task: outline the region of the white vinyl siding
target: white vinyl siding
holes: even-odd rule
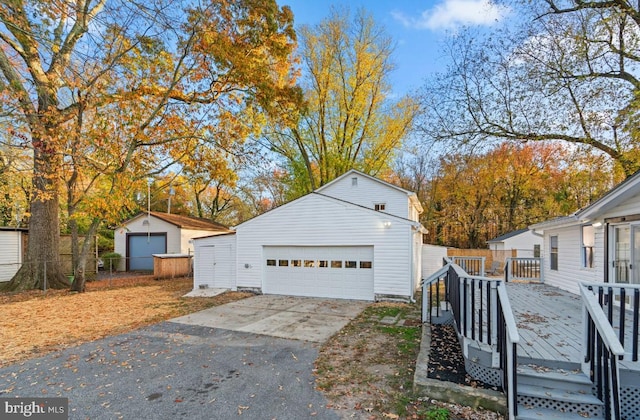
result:
[[[365,176],[359,175],[354,175],[345,178],[336,180],[336,182],[327,185],[319,190],[319,193],[350,202],[370,209],[374,209],[376,204],[384,203],[385,207],[384,212],[391,214],[407,219],[411,216],[409,208],[409,197],[407,193]],[[352,178],[358,178],[357,185],[353,185]]]
[[[545,238],[544,249],[546,250],[543,261],[544,265],[543,273],[545,283],[578,294],[579,292],[578,284],[583,281],[590,282],[603,282],[602,258],[603,234],[604,229],[595,229],[595,248],[599,250],[594,253],[594,268],[590,269],[583,268],[582,259],[582,249],[581,226],[576,224],[576,225],[559,229],[550,229],[545,232]],[[558,270],[551,270],[549,257],[551,236],[558,236]]]
[[[2,230],[0,233],[0,255],[0,282],[10,281],[20,267],[20,263],[22,262],[22,231],[14,231]]]
[[[410,222],[373,211],[364,209],[317,194],[310,194],[247,222],[237,227],[237,287],[261,288],[263,284],[263,271],[264,263],[263,247],[274,246],[373,246],[374,294],[412,297],[412,286],[417,280],[412,278],[412,252],[413,234]],[[391,223],[387,229],[384,225],[385,221]],[[350,189],[350,179],[347,177],[347,184]]]

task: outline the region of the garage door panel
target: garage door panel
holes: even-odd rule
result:
[[[137,235],[133,234],[128,236],[128,253],[129,265],[128,269],[132,271],[140,270],[147,271],[153,271],[154,267],[152,254],[162,254],[166,253],[166,234]]]
[[[295,247],[264,247],[264,272],[263,293],[321,297],[373,300],[374,296],[373,291],[373,246],[343,247]]]

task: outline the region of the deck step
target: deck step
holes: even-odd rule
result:
[[[593,384],[589,377],[583,373],[580,369],[576,370],[554,369],[536,365],[518,365],[517,370],[518,380],[518,384],[523,385],[535,385],[550,388],[556,388],[571,391],[586,393],[592,393]]]
[[[602,416],[604,408],[604,403],[588,391],[572,391],[562,388],[553,388],[535,385],[518,384],[518,401],[519,405],[536,409],[543,408],[552,410],[562,414],[574,413],[575,414],[580,414],[585,418]]]
[[[604,419],[604,417],[598,416],[593,416],[585,417],[585,414],[571,413],[564,412],[543,408],[532,408],[521,405],[518,405],[518,414],[515,419],[522,420],[538,420],[555,419],[572,420],[597,419]]]

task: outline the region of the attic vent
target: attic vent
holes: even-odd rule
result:
[[[357,186],[358,184],[358,179],[357,177],[353,177],[351,180],[352,182],[352,186]]]

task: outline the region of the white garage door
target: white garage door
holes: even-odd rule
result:
[[[373,288],[374,280],[373,246],[343,247],[274,247],[264,247],[264,270],[263,293],[274,294],[367,300],[374,300]]]

